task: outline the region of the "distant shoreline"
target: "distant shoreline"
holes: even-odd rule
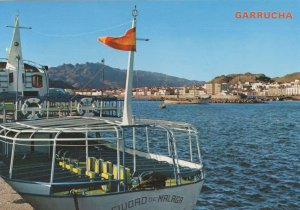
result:
[[[274,97],[254,98],[237,98],[239,97],[233,98],[229,98],[231,99],[225,98],[214,98],[208,99],[208,102],[211,103],[264,103],[270,101],[284,101],[288,100],[295,101],[300,101],[300,96],[291,96],[287,97]],[[166,99],[176,99],[176,96],[174,95],[170,95],[166,96],[135,96],[134,99],[140,100],[159,101],[163,101]],[[187,100],[191,98],[192,97],[182,97],[179,99],[183,100]]]

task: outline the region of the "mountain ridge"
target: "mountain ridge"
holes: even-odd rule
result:
[[[273,80],[279,83],[293,82],[294,81],[298,79],[299,81],[300,79],[300,72],[293,72],[295,73],[288,74],[282,77],[277,77],[273,78]]]
[[[63,64],[56,67],[50,67],[48,72],[51,82],[60,80],[67,84],[72,86],[77,89],[84,88],[125,88],[126,70],[115,68],[99,63],[90,63],[88,62],[84,64]],[[155,72],[144,71],[142,70],[134,71],[133,87],[144,87],[167,86],[187,86],[204,83],[205,82],[194,80],[190,80],[186,79]],[[104,71],[104,81],[103,78],[103,69]]]
[[[84,64],[63,64],[56,67],[50,67],[48,72],[50,79],[50,87],[71,88],[79,89],[84,88],[90,89],[111,88],[125,88],[126,70],[115,68],[99,63],[91,63],[87,62]],[[197,85],[205,83],[204,81],[190,80],[160,73],[140,70],[134,71],[134,76],[133,87],[150,87],[169,86],[173,87]],[[217,76],[207,83],[223,83],[236,84],[239,82],[243,83],[248,82],[265,82],[269,83],[274,82],[282,83],[295,81],[296,79],[300,79],[300,72],[296,72],[279,77],[270,78],[264,74],[255,74],[247,72],[247,73],[230,74]],[[103,80],[103,68],[104,70],[104,83]]]

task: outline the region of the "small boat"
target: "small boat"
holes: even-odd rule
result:
[[[159,105],[159,108],[164,109],[162,108],[166,108],[166,104],[164,103],[163,103]]]
[[[168,99],[164,100],[164,104],[209,104],[208,99],[204,98],[177,98],[175,99]]]
[[[27,201],[36,209],[47,210],[64,210],[68,209],[85,210],[103,209],[107,210],[138,209],[157,209],[172,210],[193,209],[195,205],[204,180],[198,133],[195,127],[187,123],[161,120],[137,119],[132,116],[131,101],[134,51],[130,51],[126,82],[126,87],[123,112],[123,117],[69,116],[57,118],[22,121],[0,124],[0,175]],[[135,25],[137,12],[134,8],[133,15],[133,28]]]

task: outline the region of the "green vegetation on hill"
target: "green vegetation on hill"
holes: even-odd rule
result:
[[[296,80],[300,80],[300,72],[295,72],[295,73],[284,75],[286,76],[273,78],[274,81],[279,83],[294,82]]]
[[[268,77],[263,74],[256,74],[246,73],[244,74],[236,74],[222,75],[214,78],[214,79],[209,82],[212,83],[223,83],[236,84],[239,82],[243,83],[248,82],[254,83],[255,82],[272,82],[272,79]]]

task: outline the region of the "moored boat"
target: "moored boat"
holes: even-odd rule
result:
[[[163,103],[159,105],[159,108],[163,109],[166,108],[166,104],[164,103]]]
[[[133,117],[131,105],[134,51],[132,47],[126,48],[129,54],[123,114],[122,118],[82,116],[76,116],[28,121],[22,121],[0,124],[0,175],[36,209],[90,209],[106,209],[117,210],[133,208],[138,209],[193,209],[195,205],[204,180],[198,133],[197,129],[188,123],[159,120],[137,119]],[[135,8],[132,13],[134,17],[131,31],[135,31],[137,11]]]
[[[0,125],[1,130],[0,137],[1,158],[0,171],[2,177],[36,209],[100,209],[125,209],[133,206],[137,209],[192,209],[195,204],[203,182],[202,163],[201,163],[199,143],[197,130],[189,124],[176,122],[144,120],[137,120],[134,125],[122,125],[121,121],[114,119],[79,117],[68,117],[48,120],[27,121],[16,123],[9,123]]]
[[[33,120],[55,116],[66,115],[104,116],[117,117],[121,116],[121,108],[123,102],[115,97],[103,96],[94,96],[90,97],[86,96],[68,94],[63,91],[53,91],[54,89],[49,88],[49,80],[48,67],[23,59],[21,43],[20,29],[32,29],[29,27],[24,27],[19,25],[19,16],[17,16],[14,21],[14,25],[9,27],[14,29],[12,39],[7,58],[0,59],[0,112],[3,112],[1,117],[4,122],[8,120]]]
[[[175,99],[165,99],[164,102],[166,104],[207,104],[209,103],[207,98],[177,98]]]

